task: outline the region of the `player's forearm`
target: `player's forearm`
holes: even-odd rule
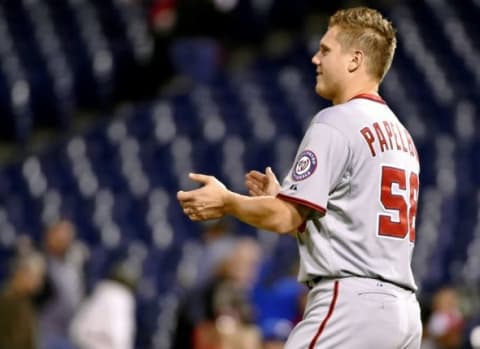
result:
[[[251,197],[229,192],[226,199],[225,204],[226,213],[234,216],[243,222],[261,229],[272,231],[279,233],[287,233],[295,230],[303,223],[303,219],[294,205],[279,199],[273,196],[263,196]]]

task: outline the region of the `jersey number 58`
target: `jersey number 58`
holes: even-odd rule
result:
[[[391,211],[397,211],[390,214],[379,214],[378,219],[378,232],[379,236],[398,238],[398,239],[404,239],[408,233],[410,242],[415,242],[415,222],[417,207],[419,184],[419,179],[417,174],[412,172],[407,181],[407,175],[405,170],[386,166],[382,166],[381,192],[380,201],[385,209]],[[408,198],[408,202],[403,194],[406,193]]]

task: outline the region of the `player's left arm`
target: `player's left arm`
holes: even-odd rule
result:
[[[262,196],[250,197],[229,191],[223,184],[214,177],[200,174],[190,174],[191,179],[204,185],[201,188],[189,191],[179,191],[177,197],[185,213],[191,220],[198,221],[212,219],[221,217],[227,214],[231,215],[248,224],[261,229],[272,231],[279,233],[285,233],[295,231],[305,220],[310,210],[302,206],[279,199],[274,196]]]
[[[271,167],[267,167],[264,173],[254,170],[248,172],[245,176],[245,185],[248,191],[251,196],[259,196],[268,195],[275,196],[281,191],[281,186],[276,176],[272,170]]]

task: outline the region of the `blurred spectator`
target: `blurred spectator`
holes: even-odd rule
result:
[[[260,349],[260,337],[259,332],[256,327],[252,324],[253,320],[252,310],[245,293],[230,281],[221,281],[213,287],[208,295],[210,306],[208,317],[195,326],[193,334],[193,349],[232,349],[239,348]]]
[[[223,256],[213,268],[215,272],[209,282],[187,293],[181,306],[179,312],[173,348],[178,349],[188,348],[203,349],[230,348],[235,343],[242,348],[257,348],[260,342],[259,332],[253,324],[254,316],[253,308],[249,301],[250,291],[255,281],[260,258],[260,247],[255,240],[248,238],[235,239],[229,248],[224,251]]]
[[[173,29],[175,25],[177,18],[177,0],[156,0],[151,3],[149,7],[149,12],[150,22],[154,30],[158,34],[169,34]]]
[[[224,43],[232,34],[232,27],[239,33],[246,29],[232,26],[233,12],[238,5],[238,1],[195,0],[154,0],[150,6],[150,21],[155,33],[155,61],[159,68],[157,76],[165,81],[172,77],[173,72],[179,74],[181,79],[177,78],[177,82],[185,79],[200,82],[209,82],[216,78],[222,66],[226,52]]]
[[[298,282],[297,278],[298,268],[298,252],[296,248],[296,241],[290,237],[285,236],[278,239],[272,249],[267,256],[263,258],[261,270],[259,272],[259,278],[255,286],[252,296],[257,312],[256,321],[261,327],[263,332],[265,324],[271,324],[273,320],[288,320],[294,325],[302,319],[305,307],[308,288],[304,285]]]
[[[468,348],[475,349],[480,349],[480,321],[479,321],[476,326],[471,329],[468,340],[468,344],[470,347]]]
[[[44,238],[44,248],[47,261],[47,276],[45,286],[39,296],[40,308],[39,318],[40,322],[41,349],[68,349],[73,347],[69,341],[68,329],[72,318],[84,295],[84,282],[83,267],[85,254],[80,244],[75,242],[75,230],[73,224],[65,219],[51,226],[46,232]]]
[[[219,42],[209,37],[190,37],[176,39],[171,48],[171,57],[176,73],[188,78],[194,81],[202,83],[208,83],[214,80],[219,74],[222,64],[222,47]]]
[[[257,273],[261,257],[261,249],[257,241],[251,238],[244,237],[237,240],[230,254],[226,258],[225,260],[221,261],[216,269],[217,273],[217,279],[221,279],[223,278],[229,280],[240,289],[247,291],[251,289],[257,277]]]
[[[290,270],[286,268],[283,275],[273,280],[265,280],[257,283],[253,295],[253,299],[257,312],[257,323],[263,327],[264,323],[269,322],[273,319],[284,319],[289,321],[294,324],[298,323],[303,317],[305,307],[308,288],[298,282],[295,276],[287,274]],[[273,268],[267,264],[262,272],[264,280],[268,274],[273,274]],[[269,263],[279,263],[279,258],[275,258]]]
[[[432,311],[427,323],[425,330],[425,338],[422,344],[422,349],[457,349],[461,347],[463,341],[464,323],[464,319],[459,306],[459,296],[454,288],[446,287],[437,291],[432,298]]]
[[[71,335],[74,343],[80,349],[133,349],[136,329],[135,320],[135,299],[134,295],[141,272],[136,264],[126,260],[114,265],[107,278],[98,283],[91,294],[81,306],[78,312],[74,317],[71,327]]]
[[[215,270],[232,250],[237,241],[231,234],[231,228],[229,219],[222,219],[202,222],[203,231],[202,236],[204,247],[199,259],[196,284],[198,286],[204,285],[211,280],[215,273]]]
[[[10,275],[5,285],[0,294],[0,348],[5,349],[30,349],[37,348],[36,342],[37,328],[36,316],[32,302],[32,297],[42,285],[44,279],[45,267],[45,262],[43,258],[39,253],[31,252],[20,256],[13,263]]]
[[[262,332],[262,349],[283,349],[284,345],[293,326],[292,322],[285,319],[275,318],[271,318],[264,321],[261,326]]]
[[[169,52],[172,39],[172,35],[177,19],[177,0],[154,0],[149,6],[149,17],[150,25],[153,30],[155,42],[153,64],[155,79],[156,81],[158,79],[160,83],[168,82],[174,75],[174,68],[170,58]]]

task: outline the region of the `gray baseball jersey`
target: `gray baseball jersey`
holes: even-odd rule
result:
[[[416,288],[410,265],[415,237],[415,221],[419,184],[419,159],[413,142],[409,133],[382,99],[373,95],[359,95],[350,101],[324,109],[314,117],[301,143],[293,166],[284,180],[278,197],[311,208],[311,212],[297,234],[300,256],[299,281],[305,282],[319,276],[333,277],[359,276],[384,280],[412,290]]]

